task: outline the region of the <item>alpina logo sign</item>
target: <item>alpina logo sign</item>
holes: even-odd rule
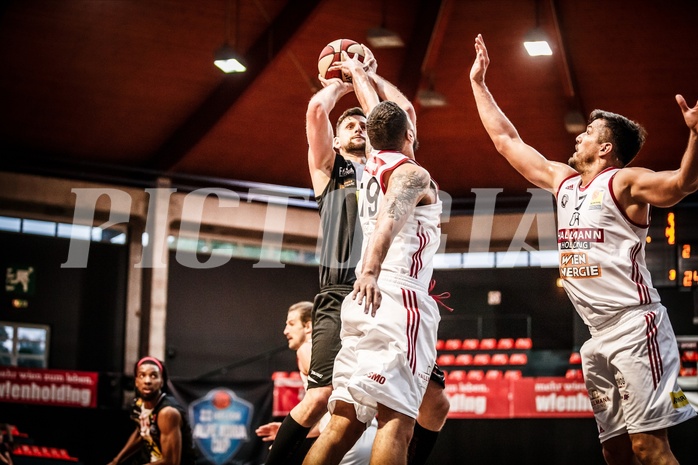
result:
[[[211,391],[204,397],[192,402],[189,407],[189,415],[192,421],[193,437],[199,449],[208,460],[218,465],[226,463],[235,456],[243,444],[250,440],[250,427],[253,411],[253,406],[245,400],[239,398],[231,389],[218,388]]]

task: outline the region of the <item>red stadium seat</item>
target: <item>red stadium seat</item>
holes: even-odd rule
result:
[[[497,344],[497,340],[494,338],[485,338],[480,341],[480,350],[492,350],[496,349]]]
[[[436,345],[436,350],[439,351],[443,350],[445,345],[445,341],[442,339],[438,339]]]
[[[512,365],[526,365],[528,361],[527,356],[525,353],[514,353],[516,354],[512,354],[509,358],[509,364]]]
[[[528,350],[532,348],[532,342],[531,338],[517,338],[514,345],[514,348],[518,350]]]
[[[489,365],[491,361],[491,356],[488,354],[476,354],[473,359],[473,365]]]
[[[522,377],[522,371],[520,370],[506,370],[504,374],[504,378],[507,379],[521,379]]]
[[[478,350],[479,346],[479,341],[478,339],[474,339],[470,338],[472,339],[464,339],[462,342],[461,346],[461,350]]]
[[[514,339],[512,338],[502,338],[498,340],[497,345],[497,349],[500,350],[506,350],[513,349],[514,347]]]
[[[471,365],[473,362],[473,355],[469,354],[458,354],[455,359],[455,365],[459,365],[464,366]]]
[[[446,339],[444,346],[444,350],[459,350],[461,347],[461,340],[459,339],[448,339],[447,341]]]
[[[437,357],[437,359],[436,363],[440,366],[447,366],[454,365],[455,361],[455,355],[451,354],[442,354]]]
[[[509,362],[509,358],[507,354],[503,353],[496,353],[498,354],[493,354],[491,357],[490,363],[493,365],[507,365]]]
[[[581,369],[569,369],[566,371],[565,378],[567,379],[582,380],[583,378],[583,374]]]
[[[581,355],[577,352],[572,352],[569,358],[569,363],[572,365],[577,365],[581,364]]]
[[[484,378],[484,371],[482,370],[471,370],[467,372],[467,380],[470,381],[482,381]]]
[[[485,375],[485,379],[488,379],[492,380],[497,379],[502,379],[503,375],[502,371],[493,369],[491,370],[487,370],[486,374]]]
[[[452,382],[456,382],[465,381],[467,378],[466,371],[464,370],[453,370],[448,374],[447,381]]]

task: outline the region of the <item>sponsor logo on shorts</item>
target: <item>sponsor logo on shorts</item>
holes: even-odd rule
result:
[[[606,395],[602,395],[596,390],[589,391],[589,396],[592,409],[595,413],[607,409],[610,402],[610,398]]]
[[[382,385],[385,383],[386,379],[384,376],[377,373],[369,372],[366,376],[370,379]]]
[[[670,396],[672,401],[672,404],[675,409],[681,408],[689,404],[688,400],[684,393],[680,390],[677,392],[670,392]]]

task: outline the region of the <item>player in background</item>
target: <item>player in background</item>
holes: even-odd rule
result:
[[[289,349],[296,351],[299,371],[305,387],[307,385],[307,378],[312,350],[311,336],[312,332],[312,321],[311,314],[313,306],[311,302],[304,301],[292,305],[288,310],[284,334],[288,341]],[[366,430],[360,439],[341,461],[341,465],[363,465],[368,464],[372,445],[375,436],[377,423],[373,422]],[[306,440],[294,456],[287,464],[301,463],[307,452],[319,435],[321,429],[325,427],[329,421],[329,413],[326,412],[322,419],[309,432]],[[255,433],[265,441],[274,441],[281,423],[276,421],[258,427]]]
[[[485,74],[490,62],[482,35],[475,38],[476,57],[470,72],[471,84],[480,117],[497,150],[526,180],[556,195],[560,270],[564,287],[576,310],[589,328],[592,337],[580,348],[584,377],[597,423],[604,457],[608,464],[676,464],[667,436],[667,428],[696,416],[677,383],[679,360],[677,344],[669,318],[644,262],[644,248],[650,216],[650,206],[670,207],[698,189],[698,104],[691,109],[680,94],[675,97],[690,132],[688,145],[677,170],[655,172],[641,167],[627,167],[641,148],[645,137],[644,128],[623,116],[599,110],[592,112],[586,130],[575,139],[575,150],[567,164],[548,160],[521,139],[516,129],[497,105],[485,82]]]

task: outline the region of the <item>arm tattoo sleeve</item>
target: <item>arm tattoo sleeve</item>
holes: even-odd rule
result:
[[[425,172],[418,171],[416,172],[412,171],[407,173],[394,173],[391,179],[391,194],[388,198],[387,213],[389,217],[397,221],[410,211],[417,204],[418,200],[425,190],[429,185],[429,178]]]

